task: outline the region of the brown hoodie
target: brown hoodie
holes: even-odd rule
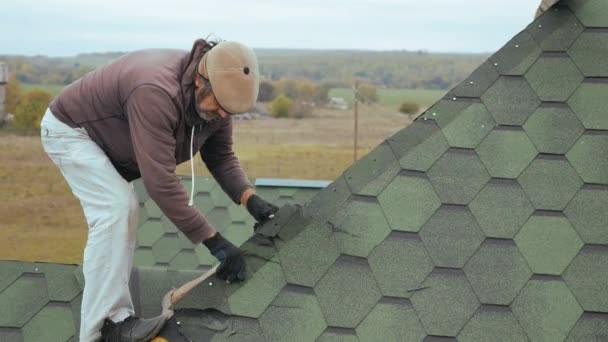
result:
[[[193,153],[200,151],[202,159],[216,180],[237,205],[244,190],[252,187],[232,149],[232,122],[230,117],[207,123],[199,117],[194,108],[194,88],[193,75],[198,61],[209,48],[209,44],[200,39],[195,42],[191,51],[160,49],[136,51],[123,56],[98,69],[87,74],[64,89],[50,105],[50,109],[59,120],[72,127],[82,127],[107,155],[118,172],[129,182],[141,177],[149,195],[172,222],[194,243],[199,243],[210,234],[211,226],[197,209],[188,205],[189,197],[175,173],[176,165],[191,159],[191,134],[194,129],[192,144]]]

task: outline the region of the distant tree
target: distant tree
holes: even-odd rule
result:
[[[290,98],[291,99],[298,99],[299,97],[297,81],[292,79],[285,79],[277,82],[276,85],[277,90],[277,94],[282,94]]]
[[[297,90],[297,99],[301,101],[308,102],[312,102],[318,87],[314,82],[307,80],[301,80],[296,82]]]
[[[399,111],[400,112],[404,114],[415,114],[419,111],[420,107],[418,103],[413,102],[409,101],[405,101],[407,102],[403,102],[400,106]]]
[[[258,101],[263,102],[268,102],[272,100],[275,96],[275,89],[274,85],[270,82],[267,81],[263,81],[259,83],[259,88]]]
[[[297,101],[299,102],[295,102],[290,113],[289,112],[289,117],[300,119],[311,117],[314,111],[314,107],[312,103],[304,101]]]
[[[294,101],[290,98],[284,95],[279,95],[270,103],[269,107],[270,111],[274,117],[281,118],[285,118],[290,116],[293,111],[294,107]]]
[[[6,86],[5,101],[5,111],[9,113],[14,113],[17,106],[21,97],[21,87],[20,83],[17,79],[16,74],[11,74],[9,78],[8,82]]]
[[[319,104],[326,104],[329,100],[329,92],[333,86],[329,83],[324,83],[318,86],[317,85],[316,91],[313,98],[314,102],[318,103]]]
[[[31,133],[39,129],[41,120],[52,98],[51,94],[44,90],[40,89],[33,89],[25,95],[18,105],[14,113],[15,117],[14,118],[13,124],[15,128],[21,131]]]
[[[358,90],[357,97],[358,101],[364,103],[373,103],[378,102],[378,97],[377,88],[373,86],[367,85],[361,85]]]

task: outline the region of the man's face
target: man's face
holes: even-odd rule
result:
[[[196,76],[195,89],[195,107],[197,111],[198,115],[206,121],[213,121],[220,118],[228,118],[229,113],[222,108],[216,98],[212,91],[206,94],[203,94],[204,87],[203,84],[204,84],[200,76]]]

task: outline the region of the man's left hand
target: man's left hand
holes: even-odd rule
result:
[[[260,197],[254,193],[247,201],[247,209],[257,222],[262,223],[266,222],[268,219],[272,218],[274,214],[279,208],[271,203],[264,200]]]

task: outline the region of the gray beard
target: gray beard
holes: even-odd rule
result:
[[[200,118],[207,122],[212,122],[216,120],[217,120],[217,116],[212,116],[207,113],[208,112],[199,111],[201,110],[197,107],[199,106],[195,106],[197,114],[198,114]]]

